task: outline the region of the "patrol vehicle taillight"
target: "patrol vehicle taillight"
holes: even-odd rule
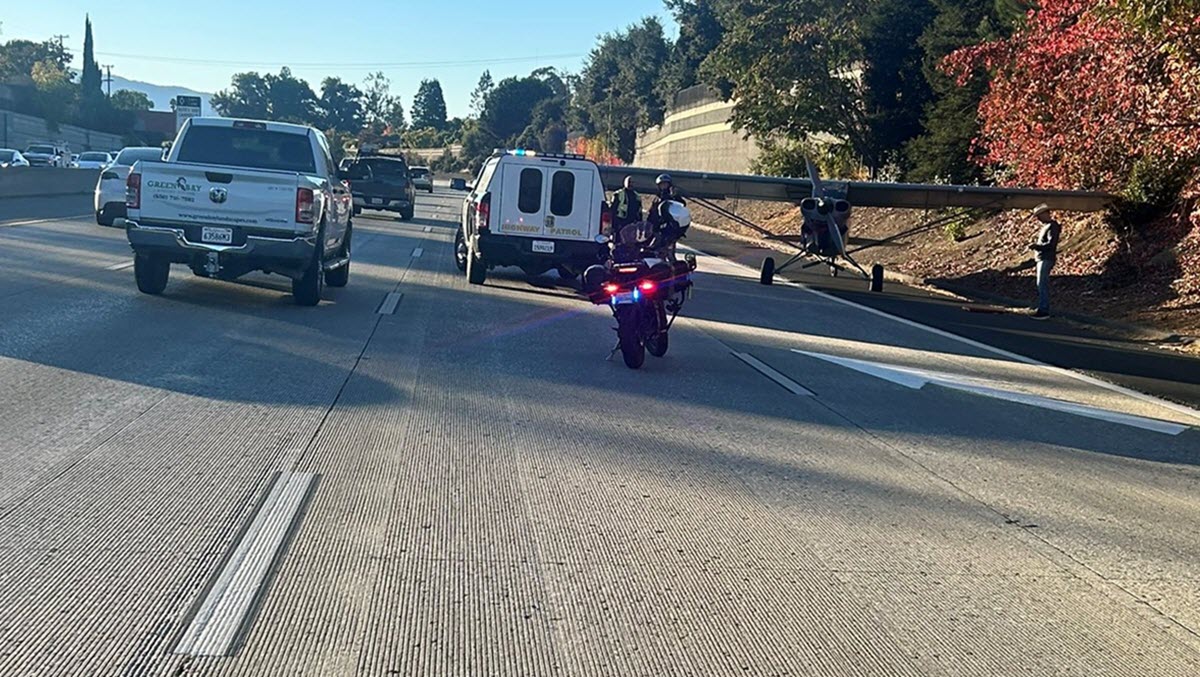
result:
[[[127,209],[140,209],[141,185],[141,174],[132,172],[127,176],[126,205]]]

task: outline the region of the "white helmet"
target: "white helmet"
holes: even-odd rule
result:
[[[691,223],[691,217],[690,210],[680,202],[670,201],[667,208],[672,220],[679,224],[679,228],[688,228]]]

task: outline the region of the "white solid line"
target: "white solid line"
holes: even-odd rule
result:
[[[794,394],[801,396],[814,396],[814,393],[793,381],[774,369],[758,360],[758,359],[747,353],[732,352],[732,354],[737,358]]]
[[[389,315],[394,314],[400,301],[401,301],[403,294],[397,292],[389,293],[377,311],[377,314],[384,315]]]
[[[118,271],[133,267],[135,265],[133,261],[129,261],[122,263],[116,264],[106,267],[106,270],[111,271]]]
[[[58,217],[19,221],[0,222],[0,227],[13,227],[30,225],[34,225],[59,221],[69,221],[78,220],[90,217],[90,213],[81,215]]]
[[[259,510],[175,648],[174,653],[198,656],[229,656],[256,600],[260,599],[266,579],[306,500],[315,475],[307,473],[293,473],[289,471],[280,474]]]
[[[785,280],[782,285],[800,289],[809,293],[843,305],[856,308],[871,314],[922,330],[1022,363],[1043,368],[1063,376],[1083,382],[1148,403],[1200,420],[1200,411],[1187,406],[1172,402],[1096,378],[1089,375],[1053,365],[968,338],[934,327],[901,317],[811,288],[804,284]],[[746,265],[692,248],[687,248],[697,253],[717,259],[755,274],[761,272]]]
[[[423,254],[423,248],[417,248],[413,249],[412,256],[414,258],[420,258]]]

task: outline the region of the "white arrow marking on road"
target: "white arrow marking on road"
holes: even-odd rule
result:
[[[791,351],[819,359],[913,389],[920,389],[929,384],[998,399],[1072,414],[1171,435],[1178,435],[1190,428],[1185,425],[1102,409],[1095,407],[997,387],[1006,384],[965,376],[878,363],[795,349]]]

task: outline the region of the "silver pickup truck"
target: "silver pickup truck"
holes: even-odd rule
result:
[[[140,292],[160,295],[167,285],[171,263],[187,264],[196,275],[231,281],[254,270],[291,277],[293,295],[298,305],[318,305],[325,285],[339,288],[349,283],[352,201],[349,187],[339,178],[324,134],[310,127],[281,123],[213,118],[192,118],[184,124],[165,161],[137,161],[127,179],[125,228],[134,254],[135,277]]]

